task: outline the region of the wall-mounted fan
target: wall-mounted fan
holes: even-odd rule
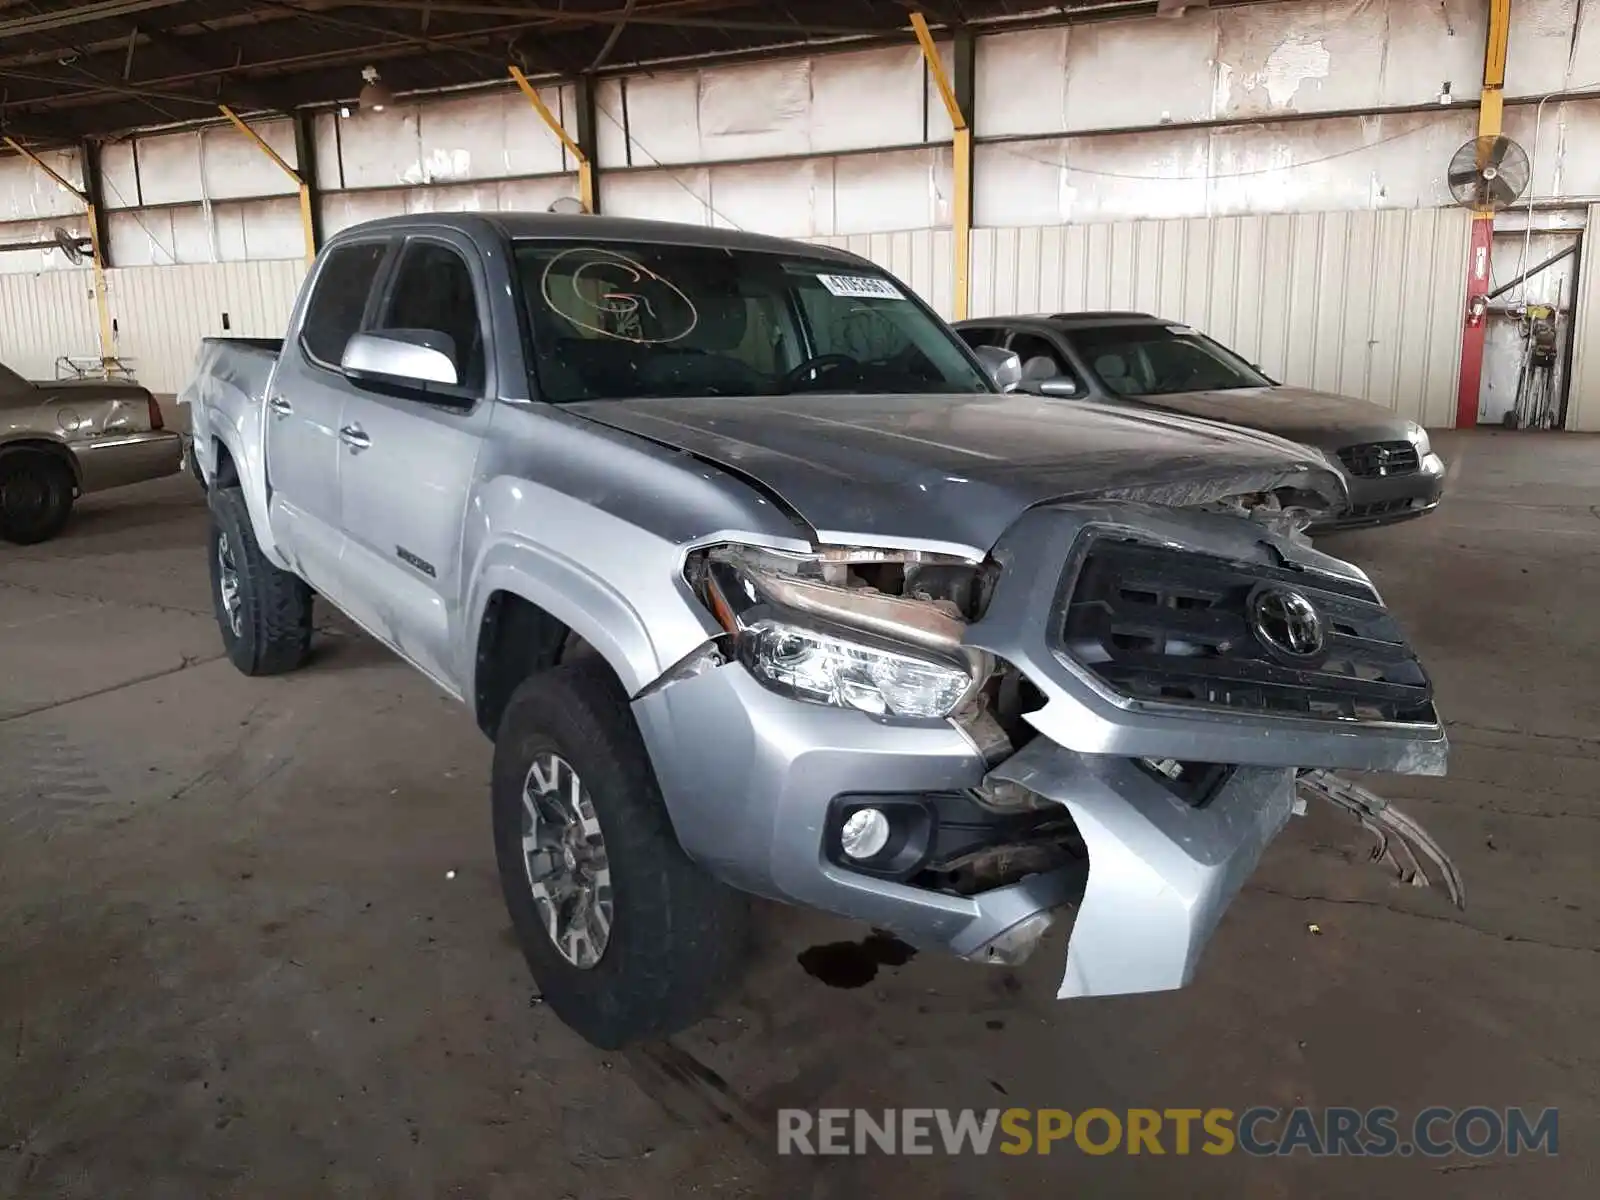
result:
[[[1478,211],[1497,211],[1514,203],[1527,187],[1530,177],[1530,164],[1526,152],[1518,143],[1503,135],[1476,138],[1463,144],[1452,157],[1447,172],[1447,182],[1456,203]]]
[[[73,266],[80,265],[88,258],[85,246],[87,239],[82,238],[63,227],[55,227],[52,232],[55,245]]]

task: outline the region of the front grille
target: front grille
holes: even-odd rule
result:
[[[1408,441],[1388,441],[1347,446],[1339,450],[1338,455],[1345,468],[1353,475],[1360,477],[1386,477],[1416,473],[1420,466],[1416,446]]]
[[[1353,504],[1337,516],[1342,519],[1365,519],[1395,514],[1411,509],[1413,502],[1408,498]]]
[[[1101,539],[1086,554],[1058,630],[1062,649],[1125,698],[1143,702],[1186,705],[1240,712],[1336,720],[1413,722],[1434,720],[1429,680],[1395,621],[1366,585],[1304,570],[1263,566],[1124,540]],[[1307,656],[1270,645],[1254,611],[1268,591],[1279,605],[1290,592],[1310,603],[1322,627],[1322,648]]]

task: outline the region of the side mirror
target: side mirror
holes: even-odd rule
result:
[[[1022,386],[1023,390],[1042,397],[1073,398],[1081,394],[1076,380],[1066,376],[1057,376],[1031,381],[1025,381]]]
[[[383,334],[358,333],[349,338],[340,365],[343,374],[354,382],[427,389],[429,385],[455,387],[459,382],[453,357],[454,345],[449,335],[429,330],[391,330]]]
[[[1022,381],[1022,364],[1018,355],[997,346],[983,345],[975,348],[974,353],[997,388],[1003,392],[1014,392]]]

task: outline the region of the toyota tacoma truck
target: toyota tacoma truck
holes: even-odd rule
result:
[[[1017,392],[1016,357],[966,345],[898,280],[845,252],[724,230],[579,215],[428,214],[362,224],[333,237],[306,280],[282,342],[206,340],[186,394],[212,515],[209,561],[220,632],[230,660],[249,676],[288,672],[307,660],[315,599],[334,606],[468,707],[493,743],[492,831],[503,895],[525,958],[547,1002],[575,1031],[603,1048],[674,1031],[704,1015],[741,961],[748,892],[832,912],[981,963],[1020,962],[1054,919],[1071,919],[1062,998],[1177,989],[1187,983],[1226,906],[1308,792],[1342,806],[1374,832],[1403,879],[1460,885],[1446,857],[1419,827],[1334,770],[1443,774],[1448,749],[1424,666],[1363,572],[1313,549],[1301,531],[1346,495],[1326,457],[1278,438],[1175,415],[1059,403]]]

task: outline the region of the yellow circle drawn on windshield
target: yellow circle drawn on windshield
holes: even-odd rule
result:
[[[601,336],[641,345],[657,345],[678,341],[690,334],[698,323],[698,312],[689,297],[671,281],[628,256],[599,246],[579,246],[560,251],[548,261],[541,278],[541,295],[551,310],[571,324]],[[556,267],[575,255],[588,255],[590,260],[566,268],[564,278],[551,279]],[[553,282],[571,293],[562,303],[553,295]],[[653,303],[650,291],[663,288]],[[679,306],[674,300],[682,304],[679,312],[664,311]]]

